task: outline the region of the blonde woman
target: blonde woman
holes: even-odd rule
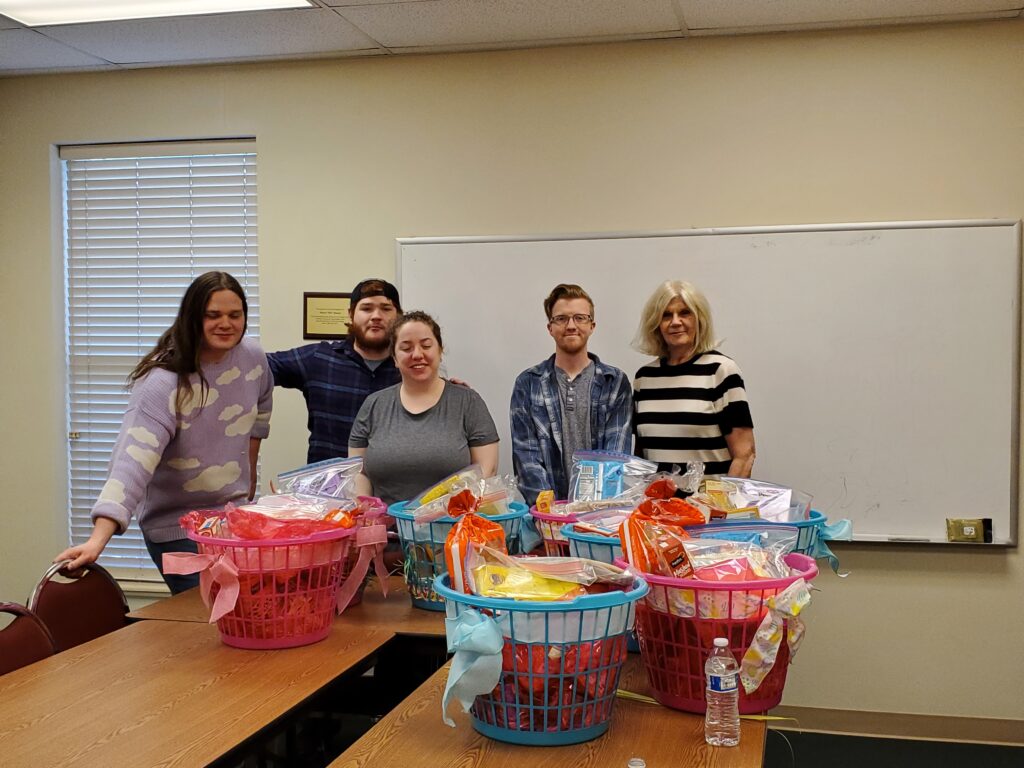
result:
[[[658,358],[637,370],[634,382],[634,410],[635,452],[641,457],[658,462],[663,469],[697,460],[705,463],[705,474],[725,474],[741,477],[750,477],[755,456],[753,425],[740,369],[732,359],[717,351],[710,308],[706,299],[696,287],[684,281],[672,280],[660,284],[644,305],[634,343],[635,349]]]

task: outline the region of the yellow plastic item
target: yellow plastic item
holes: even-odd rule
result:
[[[552,601],[572,599],[586,592],[579,584],[545,577],[522,568],[510,568],[502,565],[486,564],[473,569],[473,576],[477,594],[485,597],[541,601]]]
[[[544,490],[537,495],[536,506],[537,511],[543,514],[550,514],[554,500],[554,492],[551,490]]]

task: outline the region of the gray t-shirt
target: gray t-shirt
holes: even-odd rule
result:
[[[397,385],[372,393],[364,402],[350,431],[349,448],[365,448],[363,471],[371,481],[374,494],[388,504],[409,499],[433,484],[470,464],[470,447],[478,447],[498,442],[498,435],[493,421],[482,398],[474,390],[446,382],[439,402],[423,413],[411,414],[402,405]]]
[[[567,373],[556,366],[555,373],[559,394],[562,415],[563,467],[567,478],[572,478],[572,457],[576,450],[592,450],[590,399],[595,370],[592,362],[573,379],[569,379]]]

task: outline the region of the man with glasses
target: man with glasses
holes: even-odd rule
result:
[[[357,284],[351,295],[349,311],[349,334],[345,341],[321,342],[267,355],[276,386],[301,390],[307,405],[309,440],[307,459],[310,463],[331,458],[348,456],[349,433],[361,405],[369,394],[398,383],[401,377],[389,353],[389,334],[392,323],[402,312],[398,292],[394,285],[382,279],[366,279]]]
[[[587,349],[588,341],[595,328],[593,300],[579,285],[559,283],[544,301],[548,331],[555,343],[555,355],[518,375],[513,389],[510,412],[514,467],[521,491],[529,504],[534,504],[538,493],[547,489],[554,490],[556,500],[567,498],[573,453],[578,450],[600,450],[631,452],[631,384],[622,370],[603,363]]]

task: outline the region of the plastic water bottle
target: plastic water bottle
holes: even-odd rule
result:
[[[740,736],[740,723],[738,709],[738,664],[729,647],[728,638],[719,637],[714,640],[714,647],[705,664],[706,694],[705,740],[709,745],[731,747],[739,744]]]

